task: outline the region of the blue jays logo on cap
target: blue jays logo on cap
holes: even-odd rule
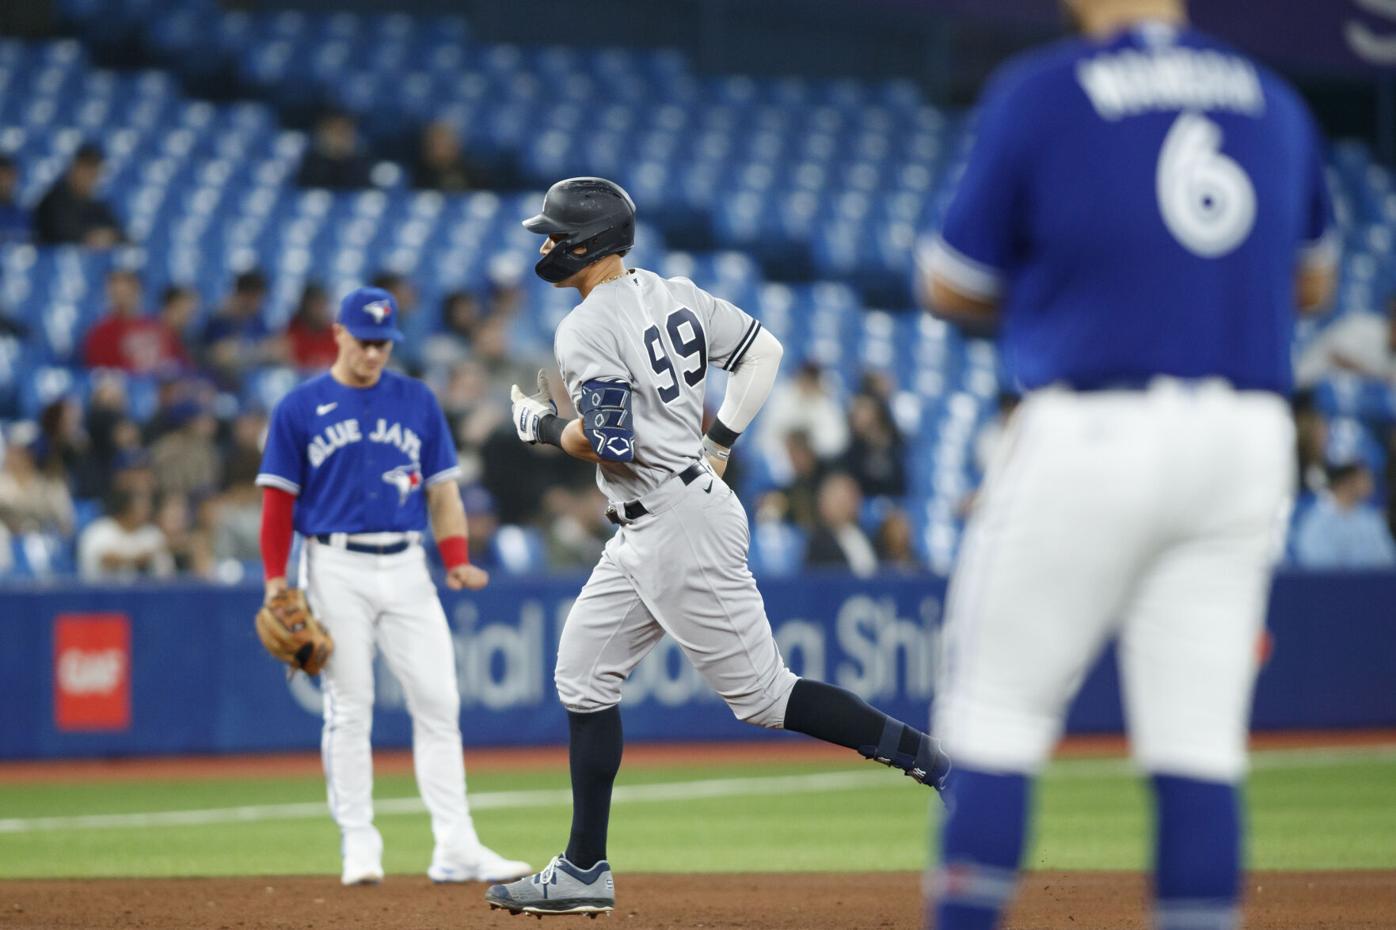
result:
[[[397,312],[395,301],[390,293],[380,288],[362,287],[347,294],[341,303],[337,319],[355,338],[362,340],[388,340],[396,342],[403,340],[403,335],[394,322]]]

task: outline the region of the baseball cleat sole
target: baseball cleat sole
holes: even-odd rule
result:
[[[500,903],[490,902],[490,910],[504,910],[513,915],[519,915],[526,914],[540,918],[548,916],[584,915],[594,919],[604,914],[609,914],[613,908],[613,904],[580,902],[556,908],[547,908],[534,905],[525,905],[515,908]]]

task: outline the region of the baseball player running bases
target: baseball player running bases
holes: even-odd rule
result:
[[[606,514],[619,526],[567,617],[558,650],[555,683],[569,720],[573,816],[567,849],[538,874],[488,889],[490,906],[537,915],[608,912],[616,901],[606,847],[612,787],[622,756],[621,684],[667,632],[738,718],[753,725],[794,730],[852,749],[938,789],[950,765],[928,735],[886,716],[846,690],[795,676],[783,662],[747,562],[748,526],[744,510],[722,478],[732,445],[763,404],[775,379],[782,352],[779,342],[748,314],[685,280],[625,267],[621,259],[634,243],[635,209],[630,197],[612,181],[576,177],[555,184],[525,228],[545,237],[535,272],[556,286],[576,288],[582,299],[555,332],[556,359],[579,418],[560,419],[543,379],[534,395],[514,388],[514,421],[520,440],[557,445],[570,455],[597,465],[597,483],[611,503]],[[720,411],[706,435],[701,431],[707,375],[712,364],[732,372]]]
[[[967,169],[928,258],[930,299],[941,313],[978,322],[998,319],[1004,362],[1026,393],[990,468],[951,584],[934,731],[956,760],[927,921],[940,930],[986,930],[996,925],[1015,888],[1028,815],[1030,783],[1057,742],[1069,701],[1107,640],[1116,639],[1133,756],[1150,780],[1156,807],[1154,927],[1158,930],[1230,930],[1237,925],[1241,835],[1237,786],[1246,770],[1246,735],[1271,566],[1278,553],[1294,482],[1290,350],[1296,307],[1320,306],[1331,289],[1335,259],[1319,134],[1293,89],[1237,52],[1187,26],[1181,0],[1068,0],[1086,36],[1029,54],[1004,67],[986,92]]]
[[[428,874],[435,882],[502,881],[530,873],[527,863],[504,858],[479,842],[467,804],[453,641],[420,542],[429,521],[447,568],[447,587],[477,589],[488,583],[487,573],[469,563],[465,516],[456,481],[459,471],[450,429],[432,392],[421,382],[384,369],[401,335],[393,296],[377,288],[361,288],[344,297],[334,329],[339,352],[331,370],[293,389],[274,409],[257,483],[264,488],[262,547],[268,600],[287,585],[285,576],[293,529],[304,537],[299,580],[313,612],[334,637],[335,650],[322,672],[323,716],[322,752],[331,814],[341,830],[344,885],[373,884],[383,880],[381,837],[373,823],[371,729],[374,694],[373,659],[377,647],[403,687],[413,725],[415,779],[430,814],[435,846]]]

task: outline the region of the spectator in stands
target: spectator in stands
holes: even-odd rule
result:
[[[784,451],[785,457],[789,464],[788,480],[783,487],[790,517],[795,524],[806,530],[812,530],[818,522],[818,494],[825,470],[815,453],[807,433],[802,430],[796,430],[786,435]]]
[[[333,314],[328,293],[320,284],[312,282],[304,287],[295,313],[288,326],[287,332],[290,357],[293,364],[302,369],[321,370],[329,368],[336,359],[338,350],[333,331]]]
[[[267,417],[262,411],[243,411],[232,420],[228,433],[228,441],[222,453],[223,463],[223,490],[228,490],[240,484],[253,485],[260,470],[263,436],[267,428]],[[254,553],[254,558],[259,558],[259,553]]]
[[[447,369],[470,357],[475,330],[482,318],[480,303],[475,295],[466,291],[456,291],[447,295],[442,302],[441,317],[442,330],[427,336],[421,351],[422,362],[427,369]]]
[[[464,486],[461,490],[462,504],[465,510],[471,562],[489,570],[495,569],[499,566],[498,552],[494,543],[500,524],[492,495],[480,484]]]
[[[874,393],[863,391],[853,396],[848,413],[848,421],[851,438],[842,467],[856,479],[864,495],[901,497],[906,491],[906,481],[903,440],[886,402]]]
[[[554,372],[555,384],[561,383],[551,359],[541,359],[527,354],[515,347],[511,338],[509,321],[497,315],[489,315],[475,327],[472,348],[473,357],[483,368],[490,383],[489,398],[496,398],[503,407],[512,384],[535,384],[539,368],[545,367]]]
[[[1304,387],[1336,372],[1346,372],[1396,385],[1396,294],[1389,298],[1385,314],[1360,310],[1343,315],[1324,330],[1302,354],[1296,366],[1296,381]]]
[[[220,485],[222,462],[215,440],[217,421],[196,400],[186,400],[169,410],[170,429],[150,447],[151,467],[155,474],[157,490],[161,493],[200,496],[214,492]]]
[[[236,275],[233,289],[223,305],[207,323],[202,335],[206,366],[211,370],[220,387],[234,390],[240,387],[243,375],[253,368],[267,364],[284,364],[288,357],[285,340],[272,334],[263,317],[262,308],[268,288],[265,276],[258,270],[249,270]]]
[[[47,473],[66,477],[74,498],[100,498],[107,479],[92,453],[91,442],[84,428],[82,407],[76,397],[70,395],[51,402],[40,412],[39,425],[41,435],[36,460],[39,468]]]
[[[1318,408],[1313,391],[1297,391],[1290,401],[1296,426],[1296,449],[1298,473],[1300,480],[1300,493],[1317,493],[1326,487],[1327,475],[1324,463],[1324,452],[1328,442],[1329,432],[1327,422]]]
[[[161,294],[158,316],[162,337],[162,356],[156,372],[169,373],[190,371],[195,367],[186,343],[188,329],[199,312],[200,296],[194,288],[184,285],[171,284],[166,286]]]
[[[783,491],[773,490],[760,496],[753,510],[750,528],[750,557],[752,571],[760,574],[789,576],[797,573],[804,567],[806,539],[804,531],[789,520],[789,502]]]
[[[322,115],[315,126],[311,147],[304,157],[297,180],[301,187],[347,190],[368,187],[370,183],[371,165],[360,149],[357,127],[353,117],[343,111],[333,110]]]
[[[224,479],[221,493],[205,502],[200,509],[199,523],[209,531],[218,577],[236,580],[240,577],[246,564],[258,562],[260,558],[261,489],[254,484],[261,462],[261,439],[267,424],[266,416],[259,412],[244,412],[233,420],[224,459]]]
[[[922,567],[915,551],[911,524],[905,512],[898,508],[893,508],[886,515],[876,531],[875,546],[879,566],[885,570],[890,569],[907,572],[919,571]]]
[[[74,507],[61,467],[45,469],[39,467],[43,438],[37,425],[29,420],[10,424],[6,438],[3,464],[0,468],[0,521],[14,533],[39,532],[67,536],[74,530]]]
[[[213,566],[212,541],[206,529],[195,521],[189,498],[181,493],[166,493],[161,496],[156,510],[154,523],[164,536],[177,573],[207,578],[212,576]]]
[[[141,453],[141,430],[129,415],[123,379],[119,375],[108,373],[94,378],[89,396],[85,425],[85,431],[90,442],[91,460],[95,466],[95,482],[79,491],[81,497],[105,498],[114,485],[114,477],[121,463],[130,461],[137,453]]]
[[[818,496],[818,523],[810,539],[806,559],[808,565],[820,567],[841,567],[860,577],[870,576],[878,570],[878,560],[875,547],[857,523],[863,500],[856,480],[846,473],[834,472],[826,476],[820,484]]]
[[[492,394],[490,381],[484,367],[473,359],[458,363],[450,369],[443,384],[434,386],[460,449],[459,456],[464,481],[481,480],[484,472],[482,458],[483,449],[495,431],[509,425],[509,408]]]
[[[792,379],[777,383],[763,411],[762,422],[762,440],[768,454],[779,463],[782,455],[785,436],[800,430],[808,436],[811,447],[822,462],[836,462],[846,451],[849,441],[848,426],[844,408],[826,383],[821,367],[812,362],[805,362]]]
[[[129,580],[139,577],[168,577],[174,573],[175,565],[164,535],[152,521],[152,503],[150,495],[143,491],[119,491],[113,493],[109,502],[107,515],[92,522],[81,534],[78,545],[78,566],[80,576],[86,581]]]
[[[548,567],[554,570],[583,570],[595,565],[614,529],[604,517],[605,503],[597,489],[575,490],[560,485],[548,489],[542,501]]]
[[[112,368],[139,374],[181,370],[189,366],[189,359],[183,345],[181,333],[175,329],[187,297],[175,296],[173,309],[162,304],[161,317],[157,319],[145,315],[142,308],[143,288],[139,276],[130,269],[117,268],[108,273],[106,285],[108,308],[106,315],[97,321],[87,333],[83,351],[84,363],[90,368]]]
[[[101,178],[105,160],[103,151],[97,144],[88,142],[79,147],[67,171],[40,200],[34,215],[35,239],[42,244],[78,244],[93,248],[109,248],[122,242],[124,237],[120,223],[108,204],[97,196],[96,191]]]
[[[0,245],[27,241],[30,237],[31,218],[28,211],[21,206],[18,200],[19,182],[20,178],[18,164],[9,154],[0,153]]]
[[[431,189],[446,192],[461,192],[490,186],[484,171],[465,156],[459,132],[455,126],[443,119],[428,124],[422,131],[418,156],[413,169],[413,187],[420,189]]]
[[[1369,468],[1363,462],[1347,462],[1329,466],[1328,488],[1301,518],[1296,529],[1295,554],[1298,564],[1310,568],[1345,569],[1388,567],[1396,564],[1396,545],[1381,513],[1367,501],[1373,490],[1373,479]]]

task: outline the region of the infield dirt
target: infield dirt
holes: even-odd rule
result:
[[[424,878],[392,876],[381,886],[345,889],[330,877],[126,880],[45,880],[0,882],[0,928],[7,930],[379,930],[519,930],[533,926],[533,919],[489,910],[482,900],[484,885],[434,886]],[[581,917],[547,919],[566,928],[655,928],[659,930],[825,930],[884,930],[921,927],[921,894],[918,874],[881,872],[759,875],[619,875],[617,911],[594,922]],[[1245,927],[1254,930],[1390,930],[1396,927],[1396,874],[1389,872],[1259,872],[1248,878]],[[1141,877],[1124,873],[1036,873],[1028,874],[1007,927],[1013,930],[1145,930],[1146,884]]]

